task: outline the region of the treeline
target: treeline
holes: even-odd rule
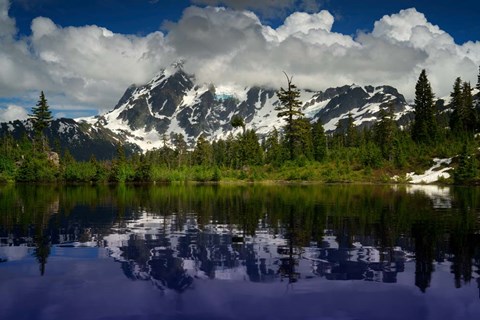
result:
[[[414,119],[407,127],[400,128],[395,120],[393,105],[389,105],[380,111],[380,117],[372,127],[360,129],[356,126],[352,115],[337,124],[336,132],[326,134],[321,121],[311,123],[301,112],[300,92],[287,75],[287,88],[283,88],[277,93],[280,103],[276,108],[279,118],[284,120],[285,126],[271,131],[267,136],[260,139],[254,130],[246,130],[244,120],[238,116],[233,117],[231,122],[232,128],[243,128],[242,133],[211,142],[203,135],[199,137],[193,150],[189,149],[183,134],[172,134],[171,144],[165,143],[162,148],[126,157],[123,147],[119,145],[114,159],[107,161],[98,161],[92,156],[88,162],[77,162],[67,150],[48,146],[42,133],[51,118],[43,92],[36,108],[31,111],[35,130],[34,138],[25,137],[17,142],[7,135],[0,140],[0,180],[45,182],[54,181],[77,182],[144,182],[246,180],[309,180],[329,182],[367,181],[374,182],[389,182],[393,175],[401,177],[407,172],[422,172],[431,166],[433,157],[447,158],[455,156],[453,179],[446,181],[461,184],[476,183],[478,177],[477,142],[474,135],[480,131],[479,117],[477,111],[480,106],[474,104],[471,85],[458,78],[454,83],[451,95],[451,112],[439,112],[434,102],[434,94],[424,70],[416,83]],[[480,90],[480,75],[476,88]],[[54,154],[60,154],[59,160],[55,159]]]

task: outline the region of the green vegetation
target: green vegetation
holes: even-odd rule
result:
[[[432,158],[453,158],[452,179],[444,179],[441,183],[476,184],[480,181],[478,154],[479,141],[474,135],[480,131],[477,112],[473,105],[471,85],[458,78],[453,85],[451,112],[438,112],[433,102],[433,93],[424,69],[416,85],[415,118],[410,127],[399,127],[394,116],[393,105],[389,105],[380,111],[379,121],[369,128],[357,128],[351,113],[346,120],[338,123],[336,132],[326,134],[320,120],[312,123],[304,117],[300,109],[299,91],[287,75],[288,88],[278,91],[280,103],[277,107],[278,117],[285,120],[286,126],[278,130],[274,128],[267,136],[261,138],[252,130],[246,130],[244,119],[235,114],[231,122],[232,128],[243,128],[242,132],[236,135],[231,134],[225,139],[209,142],[203,134],[199,137],[193,150],[189,150],[183,134],[173,134],[170,146],[166,140],[162,148],[126,157],[123,147],[119,144],[115,158],[107,161],[98,161],[93,157],[87,162],[77,162],[66,149],[60,156],[60,162],[56,163],[48,144],[38,142],[51,117],[43,92],[37,105],[32,110],[32,120],[35,130],[35,137],[26,136],[17,141],[7,135],[0,139],[0,182],[57,182],[94,183],[214,181],[234,182],[239,181],[306,181],[331,182],[391,182],[391,177],[398,175],[400,181],[406,182],[405,173],[410,172],[422,173],[433,165]]]

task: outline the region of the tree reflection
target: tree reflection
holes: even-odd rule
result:
[[[49,258],[51,245],[50,238],[48,235],[44,234],[44,231],[42,227],[37,225],[35,228],[36,229],[35,236],[35,247],[33,255],[35,256],[37,261],[39,264],[40,275],[44,277],[48,256]]]
[[[301,229],[297,228],[295,219],[296,215],[294,207],[290,205],[288,211],[285,236],[287,240],[287,246],[283,247],[278,247],[277,252],[280,256],[280,263],[278,271],[278,274],[280,274],[281,280],[288,279],[288,283],[292,283],[297,282],[300,277],[300,273],[296,272],[296,266],[298,266],[298,261],[300,257],[300,250],[298,246],[298,240],[303,237]],[[283,257],[286,255],[288,257]]]
[[[417,222],[412,227],[412,236],[415,242],[415,284],[424,294],[430,285],[431,279],[431,275],[434,270],[433,262],[434,258],[434,252],[435,238],[433,235],[431,224],[427,223]]]
[[[405,264],[415,257],[415,285],[424,293],[430,285],[436,263],[450,263],[454,287],[479,279],[480,251],[478,210],[480,205],[480,190],[475,188],[454,188],[451,194],[442,194],[444,206],[439,210],[434,206],[439,202],[424,193],[402,187],[395,189],[388,186],[209,186],[190,185],[144,186],[77,186],[61,188],[49,186],[35,187],[21,185],[17,187],[0,187],[0,237],[10,237],[7,243],[34,246],[34,255],[39,264],[40,274],[44,275],[51,245],[67,246],[75,242],[108,247],[113,257],[118,260],[124,273],[129,279],[152,281],[158,288],[183,292],[191,287],[196,278],[249,280],[255,282],[284,281],[291,283],[310,277],[323,277],[329,280],[357,280],[396,283],[398,273],[406,271]]]

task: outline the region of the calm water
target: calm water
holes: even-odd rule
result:
[[[478,319],[480,315],[480,188],[460,188],[368,186],[327,186],[76,186],[72,187],[30,186],[0,186],[0,319]]]

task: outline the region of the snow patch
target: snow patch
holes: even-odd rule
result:
[[[452,163],[452,158],[442,159],[438,158],[434,158],[433,160],[435,164],[423,174],[416,174],[413,172],[405,174],[408,181],[412,184],[427,184],[435,182],[440,178],[449,179],[450,175],[447,171],[454,169],[448,166]],[[447,167],[440,168],[445,165]]]

